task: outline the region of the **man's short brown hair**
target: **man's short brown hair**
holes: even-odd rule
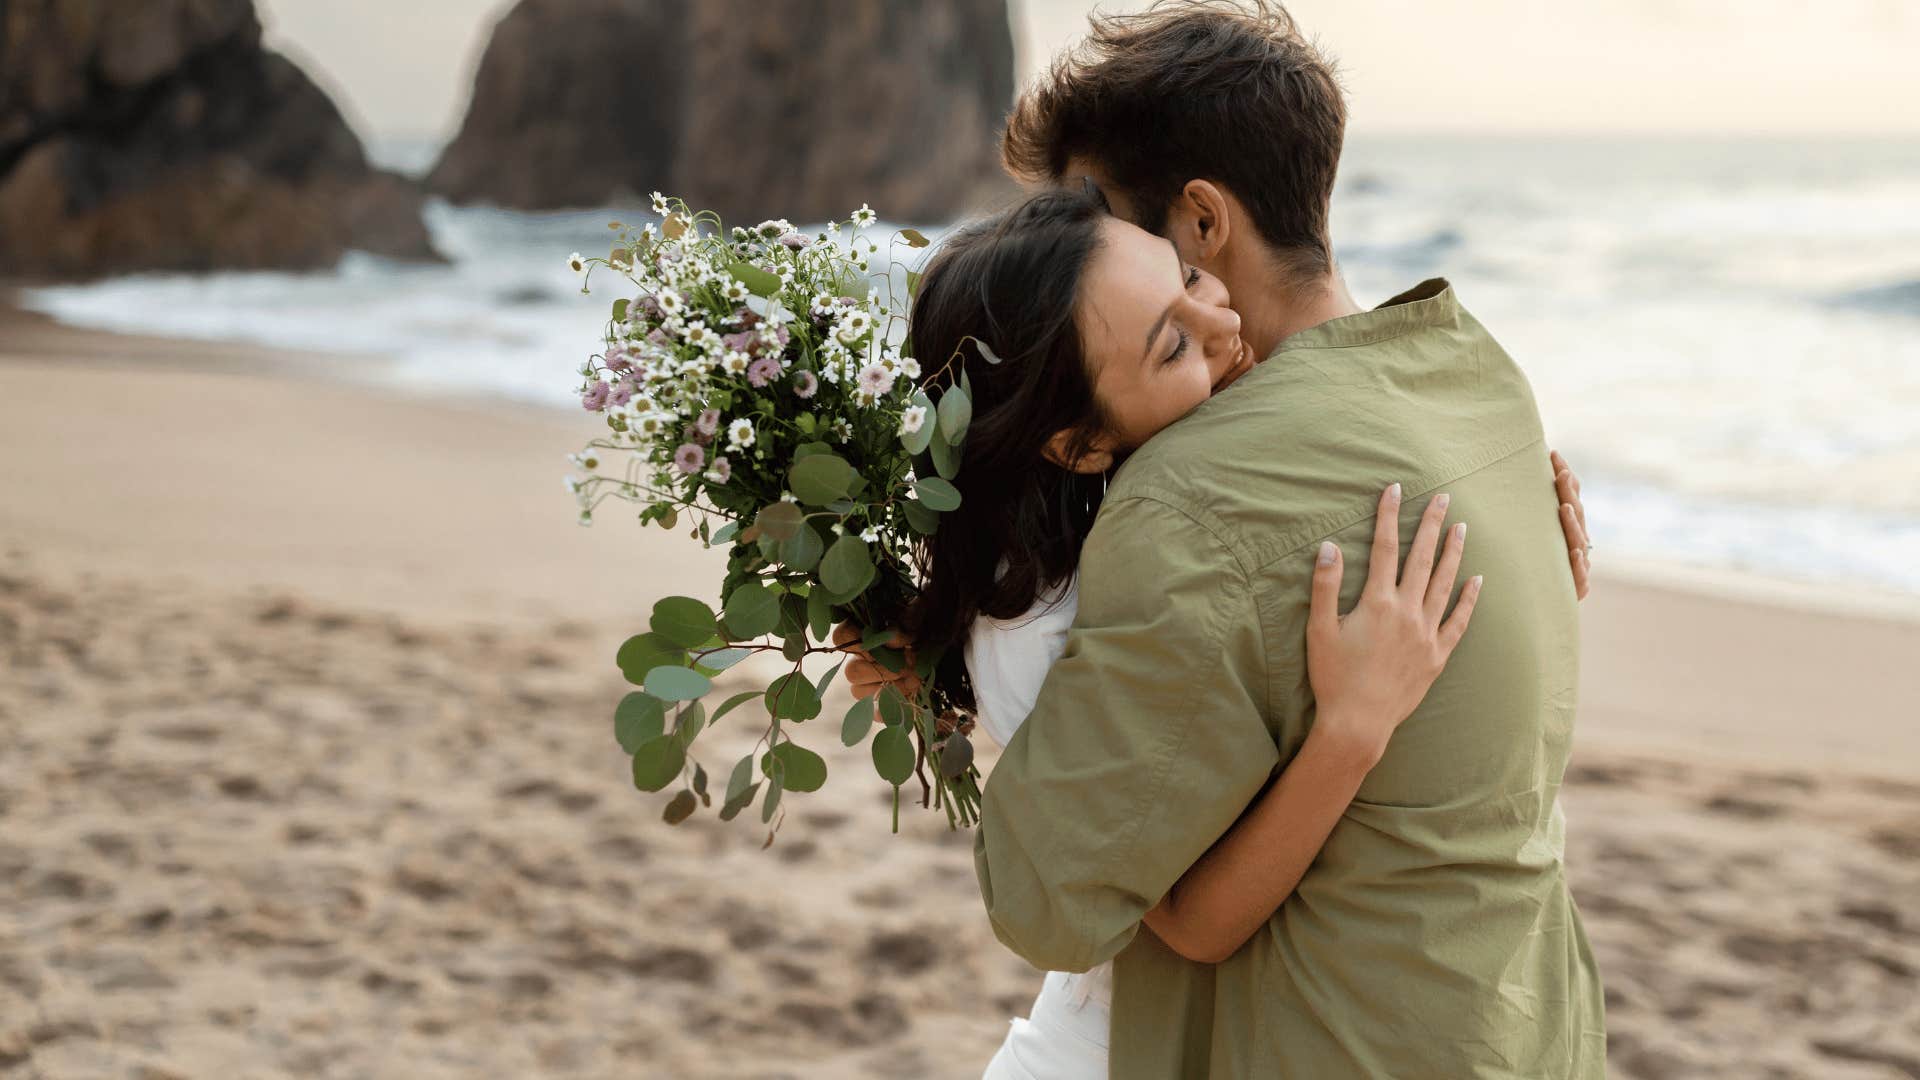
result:
[[[1322,275],[1333,267],[1327,215],[1344,136],[1345,104],[1333,67],[1301,33],[1282,5],[1264,0],[1181,0],[1156,4],[1142,14],[1095,16],[1085,42],[1056,60],[1048,73],[1016,103],[1003,137],[1003,156],[1008,170],[1025,181],[1060,182],[1074,157],[1089,158],[1137,209],[1141,227],[1163,232],[1169,210],[1185,183],[1198,178],[1222,183],[1246,206],[1258,233],[1280,255],[1289,271],[1303,279]]]

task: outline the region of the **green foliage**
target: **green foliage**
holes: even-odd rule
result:
[[[821,704],[812,684],[801,673],[795,672],[778,677],[765,693],[766,706],[771,715],[780,720],[804,721],[819,716]]]
[[[919,502],[928,509],[939,512],[945,512],[957,509],[961,504],[962,498],[957,488],[947,480],[935,476],[918,480],[915,485],[915,491]]]
[[[913,774],[915,753],[912,741],[904,727],[890,726],[881,729],[874,739],[872,750],[872,758],[876,770],[883,779],[897,787]]]
[[[635,685],[643,684],[648,672],[657,667],[685,664],[687,657],[686,650],[674,645],[654,632],[629,637],[618,650],[617,663],[626,679]]]
[[[858,745],[875,726],[875,710],[873,698],[862,698],[855,701],[844,717],[841,734],[843,745],[850,747]]]
[[[651,738],[640,745],[633,756],[632,771],[635,786],[641,790],[651,792],[662,790],[678,777],[685,764],[685,748],[675,736],[668,734]]]
[[[637,691],[626,694],[615,710],[615,730],[618,743],[626,753],[633,754],[647,741],[664,733],[664,706],[660,699]]]
[[[751,581],[740,586],[727,596],[724,608],[725,624],[730,636],[736,639],[758,638],[772,631],[780,620],[779,600],[775,594],[758,581]]]
[[[938,407],[938,424],[940,437],[953,446],[960,446],[973,414],[969,393],[958,386],[949,387],[942,395]]]
[[[789,484],[795,496],[803,503],[814,506],[823,506],[848,496],[856,475],[854,469],[842,458],[829,452],[800,458],[789,471]]]
[[[714,637],[718,629],[716,616],[710,607],[695,599],[679,596],[671,596],[656,602],[650,624],[653,632],[670,644],[688,649],[701,645]]]
[[[776,275],[753,266],[743,261],[736,260],[728,268],[728,272],[743,283],[753,295],[764,298],[773,296],[780,289],[780,280]]]
[[[837,598],[850,599],[865,589],[873,580],[876,570],[866,544],[855,535],[842,535],[828,550],[819,565],[820,582]]]
[[[663,820],[670,825],[678,825],[692,815],[697,807],[697,796],[691,790],[682,790],[671,800],[663,812]]]
[[[789,540],[804,524],[804,514],[797,505],[782,501],[769,504],[761,509],[755,519],[754,526],[759,532],[777,541]]]
[[[784,789],[802,793],[816,791],[825,784],[827,773],[826,763],[819,755],[790,741],[784,741],[762,756],[761,768],[770,778],[777,774]]]
[[[824,543],[815,527],[803,524],[792,537],[782,542],[779,551],[780,561],[788,570],[799,573],[810,573],[818,564],[825,549]]]
[[[666,701],[687,701],[701,697],[711,690],[712,684],[708,678],[689,668],[674,666],[662,666],[654,669],[647,674],[644,688],[647,693]]]

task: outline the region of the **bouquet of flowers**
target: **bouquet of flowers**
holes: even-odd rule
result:
[[[889,245],[884,296],[871,287],[874,212],[866,206],[810,237],[782,219],[728,230],[717,216],[655,193],[656,226],[611,225],[619,239],[606,259],[570,256],[587,292],[596,271],[611,273],[618,290],[599,352],[580,368],[582,406],[603,418],[607,431],[569,458],[582,472],[567,479],[585,525],[608,496],[640,504],[639,519],[731,549],[715,607],[697,597],[667,596],[654,606],[648,629],[621,645],[617,665],[635,687],[615,709],[615,735],[643,792],[681,785],[663,813],[675,825],[712,801],[707,770],[692,756],[701,731],[755,701],[768,719],[758,746],[734,765],[719,799],[721,820],[730,820],[758,800],[762,822],[772,822],[783,793],[817,791],[828,779],[824,759],[795,738],[796,727],[817,717],[840,663],[815,682],[801,671],[806,656],[845,653],[830,638],[837,623],[876,628],[861,643],[881,664],[901,672],[910,658],[887,644],[916,594],[915,537],[932,534],[961,497],[952,483],[972,408],[964,377],[933,395],[943,371],[926,372],[893,333],[904,320],[905,297],[894,300],[894,246],[926,247],[923,235],[904,229]],[[897,832],[901,784],[918,774],[925,804],[945,810],[953,828],[976,821],[980,788],[965,720],[932,690],[937,654],[912,658],[924,688],[911,700],[892,688],[855,703],[839,729],[845,746],[872,737],[872,762],[894,793],[893,825]],[[756,653],[777,653],[792,667],[769,684],[706,707],[712,677]]]

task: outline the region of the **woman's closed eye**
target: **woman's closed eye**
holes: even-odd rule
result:
[[[1197,266],[1188,268],[1185,282],[1185,286],[1189,291],[1196,286],[1200,281],[1201,276]]]
[[[1176,364],[1182,359],[1192,341],[1189,332],[1183,328],[1178,328],[1177,333],[1177,340],[1176,347],[1163,363],[1169,366]]]

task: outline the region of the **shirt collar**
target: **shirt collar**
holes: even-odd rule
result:
[[[1460,315],[1460,306],[1451,284],[1446,279],[1435,277],[1393,297],[1371,310],[1340,317],[1296,333],[1282,341],[1275,353],[1312,348],[1335,348],[1370,344],[1400,336],[1418,329],[1455,324]]]

